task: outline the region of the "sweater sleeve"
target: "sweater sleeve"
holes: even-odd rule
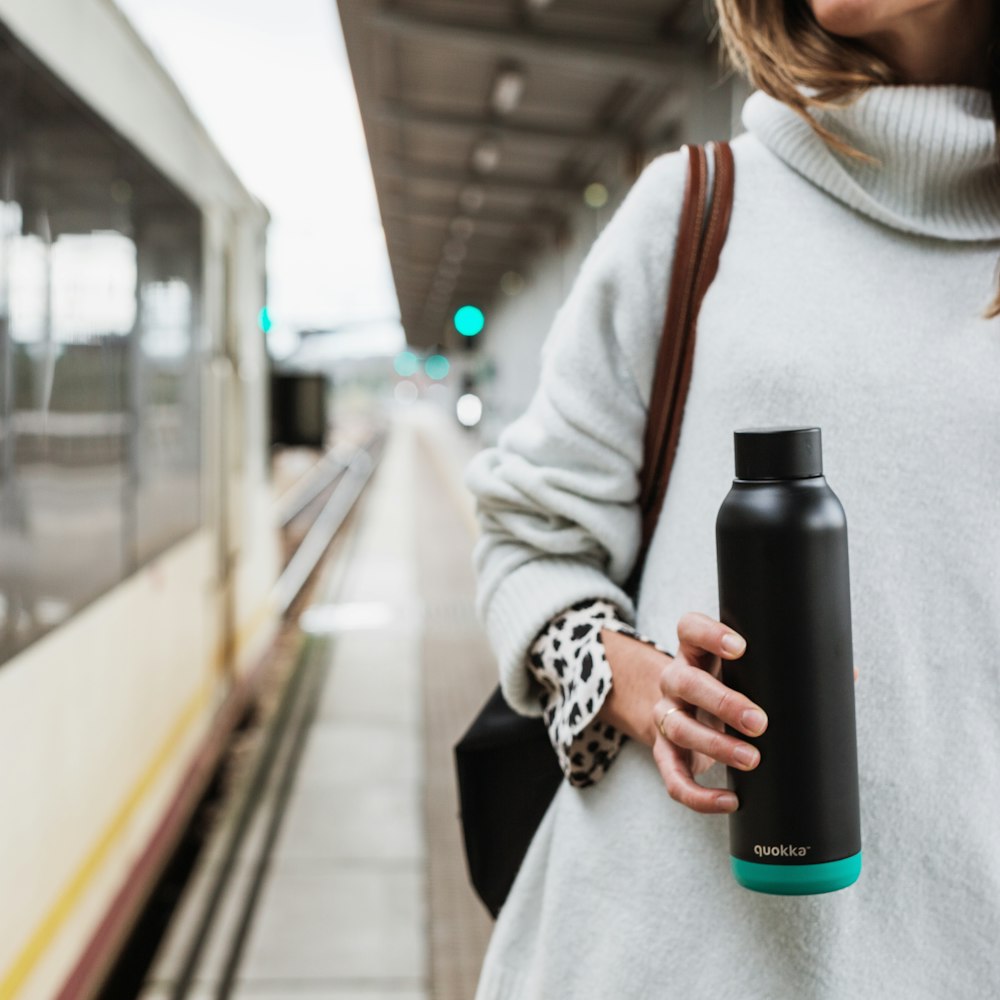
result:
[[[499,665],[502,690],[510,706],[525,715],[540,715],[539,685],[525,665],[530,646],[546,624],[562,610],[583,599],[604,599],[633,617],[633,604],[623,588],[641,544],[638,500],[644,428],[686,172],[683,152],[658,157],[646,168],[590,250],[568,296],[556,316],[543,347],[540,383],[526,412],[502,433],[496,446],[479,453],[468,466],[466,482],[475,496],[481,533],[475,552],[478,581],[477,605]]]

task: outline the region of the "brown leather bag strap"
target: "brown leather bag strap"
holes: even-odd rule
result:
[[[655,503],[660,466],[665,456],[665,441],[670,429],[670,414],[687,333],[687,317],[693,289],[707,195],[707,163],[704,149],[699,146],[687,146],[689,163],[671,277],[653,381],[644,439],[644,452],[640,504],[644,519]]]
[[[651,538],[661,511],[678,441],[693,361],[697,318],[704,295],[715,276],[732,209],[735,163],[728,142],[712,143],[714,170],[712,190],[708,190],[707,154],[702,146],[688,146],[688,171],[661,339],[657,356],[644,441],[644,454],[639,503],[642,522],[641,547],[627,588],[635,595]]]

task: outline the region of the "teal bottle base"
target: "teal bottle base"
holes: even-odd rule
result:
[[[862,865],[862,855],[860,851],[854,856],[825,863],[798,865],[766,864],[730,857],[733,874],[738,883],[748,889],[769,894],[789,895],[821,894],[845,888],[853,884],[859,877]]]

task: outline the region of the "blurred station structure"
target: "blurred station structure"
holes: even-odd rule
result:
[[[150,50],[112,0],[0,0],[0,735],[0,1000],[183,998],[468,1000],[491,924],[466,883],[450,749],[496,681],[491,658],[475,620],[470,556],[476,522],[460,476],[470,454],[524,407],[537,379],[539,345],[588,248],[646,162],[683,142],[730,136],[745,85],[723,74],[703,5],[661,0],[339,0],[338,7],[363,121],[407,350],[365,363],[364,376],[329,385],[327,372],[278,372],[267,350],[266,208],[246,189]]]
[[[404,328],[409,343],[425,350],[479,349],[460,369],[483,388],[487,403],[483,431],[489,437],[524,409],[536,382],[539,346],[592,241],[647,162],[666,149],[731,135],[747,91],[741,78],[723,73],[704,4],[665,0],[487,0],[408,0],[377,5],[365,0],[340,0],[339,7],[367,139]],[[456,311],[468,303],[482,309],[487,321],[482,338],[462,338],[453,321]]]

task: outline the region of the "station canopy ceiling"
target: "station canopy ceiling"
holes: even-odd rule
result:
[[[486,310],[506,286],[517,285],[532,256],[563,241],[590,184],[614,185],[631,181],[651,153],[677,140],[685,84],[717,63],[702,0],[383,0],[337,0],[360,106],[403,324],[409,342],[416,347],[453,346],[457,338],[451,320],[456,308],[470,302]]]

